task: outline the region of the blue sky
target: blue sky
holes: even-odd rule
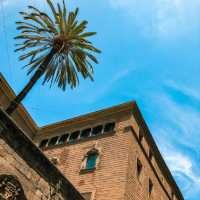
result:
[[[200,192],[200,98],[200,86],[199,82],[200,64],[200,0],[149,0],[77,0],[68,2],[69,8],[80,7],[80,18],[89,20],[89,30],[98,32],[97,36],[93,38],[93,43],[103,51],[99,57],[100,64],[95,67],[95,82],[81,81],[80,86],[72,91],[68,89],[65,93],[55,88],[49,89],[48,85],[42,86],[39,82],[24,102],[24,104],[35,120],[40,126],[121,103],[132,100],[136,100],[166,161],[183,193],[186,200],[199,200]],[[23,10],[27,4],[37,5],[42,9],[47,10],[44,0],[5,0],[1,1],[0,24],[0,36],[1,40],[0,51],[1,59],[0,70],[17,93],[27,83],[26,71],[20,69],[24,65],[18,61],[17,54],[13,53],[14,45],[13,38],[16,34],[14,21],[19,18],[18,11]]]

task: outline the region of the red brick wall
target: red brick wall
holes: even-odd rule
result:
[[[136,140],[137,135],[130,130],[125,134],[129,135],[129,155],[127,179],[125,198],[127,200],[140,200],[149,199],[162,200],[162,196],[164,200],[168,200],[168,198],[166,194],[162,188],[158,180],[149,163],[149,159],[147,159],[139,144],[137,138]],[[137,164],[137,159],[141,160],[142,166],[142,171],[140,177],[137,176],[137,172],[136,168]],[[149,177],[153,183],[153,191],[150,197],[149,198],[148,185]],[[147,148],[147,143],[143,140],[141,144],[146,146]],[[142,139],[145,140],[145,138]]]
[[[90,192],[94,192],[94,200],[120,200],[124,199],[127,172],[128,160],[128,135],[124,134],[124,127],[129,123],[129,117],[119,117],[119,115],[116,119],[117,122],[116,127],[116,132],[117,133],[105,136],[101,136],[95,139],[88,139],[82,142],[78,142],[78,143],[50,149],[45,151],[46,155],[51,158],[57,157],[58,161],[58,167],[75,186],[81,193]],[[94,147],[95,145],[101,150],[100,157],[100,162],[94,172],[84,173],[80,173],[80,171],[82,160],[85,154]]]
[[[60,147],[56,147],[46,150],[45,152],[48,157],[58,159],[58,167],[64,174],[75,186],[81,193],[90,192],[95,192],[95,200],[125,200],[143,200],[147,199],[164,200],[171,200],[171,187],[161,169],[160,169],[154,156],[150,162],[148,157],[150,146],[144,136],[140,144],[138,140],[140,128],[133,117],[128,113],[119,113],[112,117],[116,122],[116,134],[89,139]],[[102,151],[99,164],[96,170],[90,173],[80,174],[81,163],[84,156],[95,144],[100,147]],[[141,178],[139,182],[136,172],[136,159],[139,158],[143,166]],[[55,130],[49,133],[45,132],[45,137],[58,134],[68,128],[62,126],[62,130]],[[150,177],[153,183],[153,191],[150,198],[148,191],[148,181]],[[99,124],[98,120],[92,122],[90,121],[89,125]],[[110,120],[109,116],[108,118],[99,121],[105,122]],[[85,123],[82,128],[87,125],[87,120]],[[76,127],[80,128],[79,123]],[[130,125],[132,129],[128,128]]]

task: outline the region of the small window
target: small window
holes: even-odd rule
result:
[[[109,123],[105,124],[104,131],[105,132],[110,132],[114,131],[115,125],[115,123],[113,122],[111,123]]]
[[[85,200],[91,200],[92,193],[90,192],[86,192],[88,193],[83,193],[81,194]]]
[[[141,143],[144,136],[141,128],[139,130],[139,140]]]
[[[142,164],[140,160],[138,158],[137,160],[137,170],[136,168],[137,172],[137,177],[140,178],[142,170]]]
[[[89,137],[91,132],[91,128],[87,128],[89,129],[85,129],[81,132],[80,137],[81,139]]]
[[[148,189],[149,195],[150,197],[153,191],[153,183],[151,179],[149,179]]]
[[[43,148],[47,146],[48,140],[49,139],[44,139],[44,141],[43,139],[39,145],[39,148]]]
[[[92,135],[95,136],[101,134],[102,134],[103,127],[104,126],[100,125],[95,127],[92,129]]]
[[[96,161],[98,156],[98,153],[96,152],[92,153],[89,153],[87,157],[86,165],[85,169],[90,170],[91,169],[95,169],[96,165]]]
[[[77,131],[73,132],[70,136],[69,141],[71,142],[77,140],[79,136],[80,132],[81,131]]]
[[[51,138],[48,144],[48,146],[52,146],[56,145],[58,138],[58,136]]]
[[[66,143],[69,136],[69,134],[65,134],[61,136],[58,141],[58,144],[62,144]]]

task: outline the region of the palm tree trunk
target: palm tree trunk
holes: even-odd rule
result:
[[[10,115],[16,110],[18,106],[24,98],[25,98],[32,88],[44,73],[48,65],[51,61],[56,50],[52,49],[43,62],[37,70],[36,70],[34,74],[30,80],[20,93],[16,96],[14,100],[12,100],[6,110],[6,112]]]

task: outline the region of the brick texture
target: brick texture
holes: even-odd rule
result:
[[[92,199],[99,200],[147,200],[151,199],[158,200],[173,200],[171,195],[173,188],[158,165],[157,161],[154,156],[154,152],[152,152],[151,161],[148,156],[151,148],[151,143],[150,145],[144,136],[140,142],[139,140],[139,135],[140,127],[130,112],[128,113],[123,112],[101,119],[102,118],[96,119],[87,123],[87,121],[82,124],[77,124],[76,128],[85,128],[87,124],[94,126],[100,123],[105,123],[111,119],[116,121],[115,133],[109,134],[106,136],[97,137],[92,139],[88,139],[70,144],[45,149],[45,153],[50,159],[57,158],[58,162],[57,166],[63,173],[74,185],[81,193],[91,192],[94,194]],[[81,173],[81,164],[85,154],[95,146],[97,146],[102,150],[100,156],[100,161],[97,167],[94,171],[86,173]],[[72,127],[64,127],[53,130],[48,131],[44,133],[45,137],[49,136],[49,137],[57,135],[64,132],[69,132],[69,130],[74,128],[74,124]],[[142,168],[141,177],[138,178],[136,170],[136,162],[138,158],[141,162],[143,167]],[[152,194],[149,194],[149,179],[151,179],[153,186]],[[175,194],[174,200],[178,199]]]

